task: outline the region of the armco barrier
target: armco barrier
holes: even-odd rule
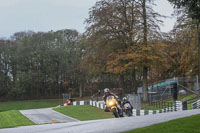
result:
[[[176,102],[175,103],[175,107],[171,107],[159,110],[139,110],[133,109],[133,116],[139,116],[146,115],[150,115],[154,114],[163,113],[175,111],[181,111],[182,109],[182,102],[178,101]],[[76,101],[71,103],[71,105],[89,105],[94,106],[98,108],[104,109],[105,107],[104,102],[102,101],[98,101],[100,102],[87,100],[85,101]],[[66,106],[66,104],[63,105]]]
[[[200,100],[197,101],[193,103],[192,104],[192,109],[200,109]]]
[[[169,112],[176,111],[174,107],[172,107],[168,108],[159,110],[139,110],[133,109],[133,116],[138,116],[149,115],[161,113],[165,113]]]
[[[71,102],[70,106],[71,105],[89,105],[94,106],[98,108],[104,109],[105,108],[105,104],[104,106],[103,101],[98,101],[100,102],[87,100],[85,101],[77,101]],[[67,106],[66,102],[64,105],[65,106]]]

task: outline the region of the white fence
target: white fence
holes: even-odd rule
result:
[[[183,106],[181,101],[175,101],[175,110],[178,111],[182,111],[183,110]]]
[[[192,109],[200,109],[200,100],[197,101],[193,103],[192,104]]]
[[[182,102],[180,101],[176,101],[176,106],[163,109],[157,110],[147,110],[133,109],[133,116],[136,116],[149,115],[161,113],[165,113],[175,111],[181,111],[182,109]],[[103,101],[97,101],[99,102],[95,101],[75,101],[74,103],[73,101],[71,105],[89,105],[94,106],[98,108],[105,109],[105,105]],[[63,105],[67,106],[66,104]]]

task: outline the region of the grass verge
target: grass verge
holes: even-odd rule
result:
[[[113,113],[108,112],[104,112],[104,110],[91,106],[87,105],[81,105],[77,106],[70,106],[64,107],[54,108],[54,110],[63,114],[74,118],[82,121],[91,120],[104,119],[109,118],[113,118],[115,117],[111,114]]]
[[[200,125],[199,127],[200,119],[200,115],[195,115],[193,116],[187,117],[174,120],[172,120],[168,122],[157,124],[148,127],[132,130],[125,133],[200,133]]]
[[[61,101],[58,99],[49,99],[47,100],[35,100],[19,101],[14,101],[4,102],[0,102],[0,112],[5,111],[14,110],[18,110],[33,109],[43,108],[54,107],[60,104],[59,102]]]
[[[144,103],[142,104],[141,105],[141,109],[154,110],[155,110],[164,109],[160,107],[160,109],[157,104],[157,106],[149,105],[148,103]],[[198,95],[192,94],[188,95],[178,96],[178,100],[181,101],[186,101],[190,99],[194,98]],[[169,106],[171,106],[171,102],[173,105],[174,102],[172,98],[167,99],[163,100],[163,102],[166,102],[166,107],[168,103],[170,103]],[[192,109],[192,108],[191,104],[188,104],[188,109]]]
[[[24,116],[18,111],[17,110],[14,110],[10,111],[0,112],[0,128],[9,128],[19,126],[35,125],[34,123]]]

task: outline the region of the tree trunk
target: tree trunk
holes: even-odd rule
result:
[[[148,85],[147,82],[147,75],[148,69],[145,64],[146,64],[146,60],[144,60],[143,73],[143,101],[146,102],[148,101],[147,94],[148,90],[146,89],[148,88],[147,85]],[[142,6],[143,10],[143,27],[144,25],[143,29],[144,27],[143,32],[144,36],[143,37],[144,41],[143,39],[144,43],[144,45],[147,46],[147,23],[146,8],[146,0],[143,0]]]
[[[136,95],[137,91],[137,87],[136,76],[136,71],[134,66],[134,69],[132,71],[132,85],[133,89],[132,87],[133,90],[132,90]]]
[[[122,99],[124,93],[125,87],[124,79],[124,75],[120,74],[120,88],[122,88],[122,90],[120,90],[119,98]]]
[[[124,75],[120,74],[120,88],[126,89],[125,88],[124,79]]]
[[[198,39],[198,75],[199,79],[198,77],[198,82],[200,82],[200,26],[199,28],[200,24],[200,21],[197,25]]]
[[[147,74],[148,70],[147,67],[143,67],[143,102],[147,102],[148,100],[148,91],[147,88],[148,90],[147,78]]]
[[[84,85],[80,84],[79,91],[79,97],[82,98],[83,97],[82,93],[83,95],[83,86]]]

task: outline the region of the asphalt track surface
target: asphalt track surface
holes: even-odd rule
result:
[[[195,109],[197,110],[192,110],[175,112],[165,113],[150,115],[134,117],[116,118],[100,120],[84,121],[72,122],[68,123],[52,124],[41,125],[27,126],[14,128],[2,129],[1,128],[0,133],[117,133],[127,131],[138,128],[140,128],[148,126],[155,124],[160,123],[179,118],[200,114],[200,109]]]
[[[51,124],[53,119],[54,123],[65,123],[69,122],[80,121],[73,118],[69,117],[57,112],[50,108],[46,108],[44,109],[38,109],[24,110],[20,110],[20,112],[35,123],[38,124],[49,124],[47,123]]]

